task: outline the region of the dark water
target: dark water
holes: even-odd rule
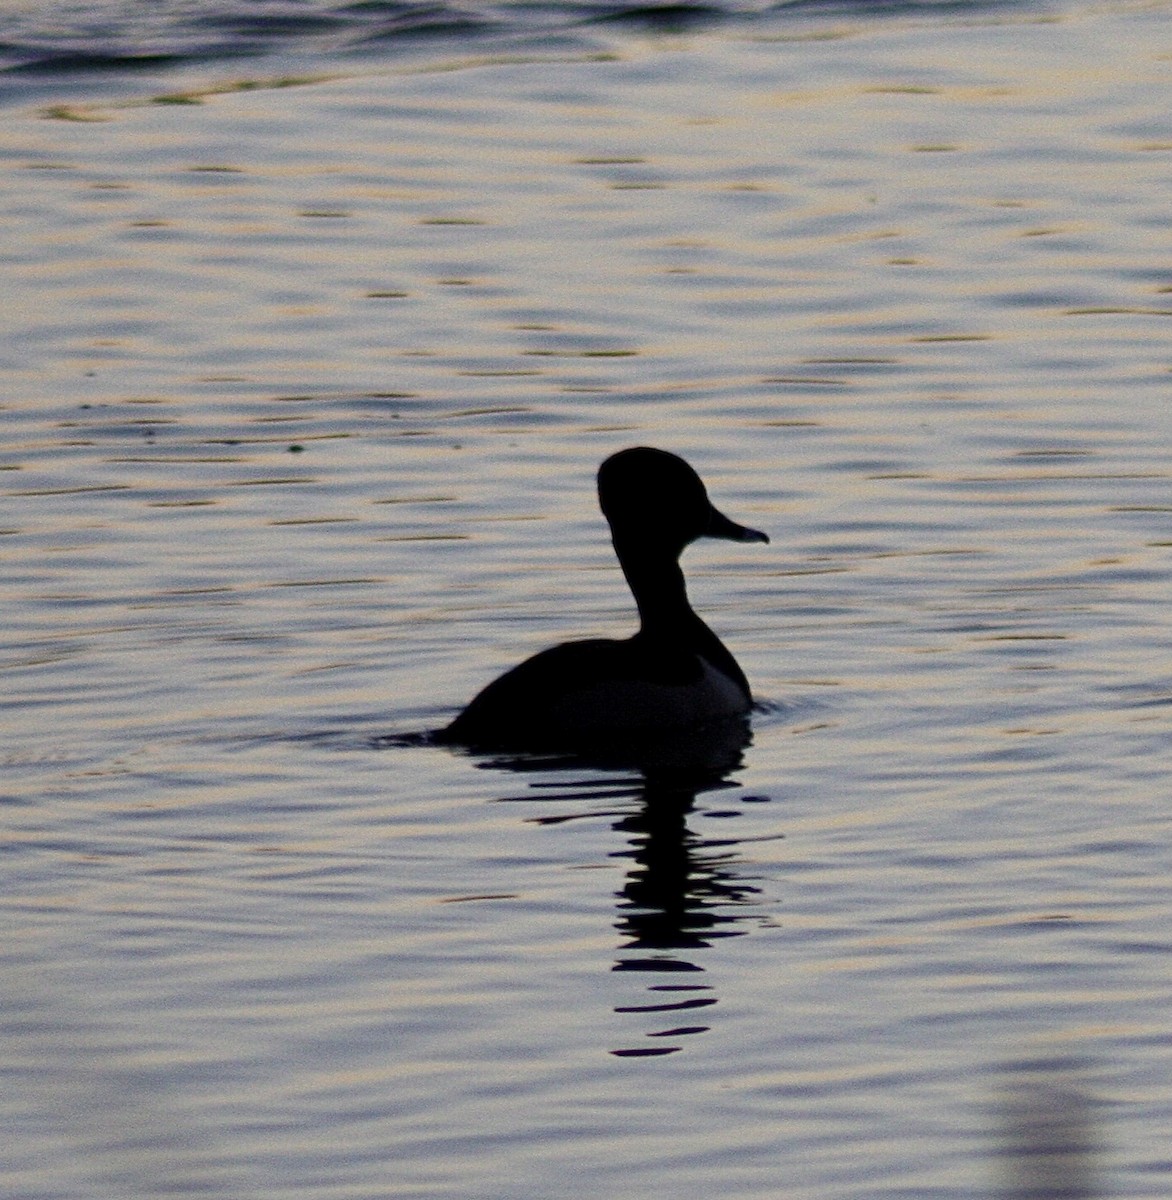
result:
[[[1043,11],[1038,4],[1012,0],[894,0],[874,4],[859,0],[785,0],[781,3],[576,3],[571,0],[537,3],[520,0],[466,4],[396,0],[229,0],[223,3],[193,3],[188,0],[91,0],[75,3],[14,1],[0,11],[0,101],[56,91],[134,85],[135,77],[243,60],[294,69],[334,58],[339,64],[426,57],[445,51],[492,54],[529,48],[602,49],[625,31],[665,34],[711,29],[765,32],[810,20],[944,14],[973,15],[1014,10]]]
[[[259,5],[163,6],[5,8],[10,69],[0,152],[0,611],[0,1196],[22,1200],[200,1195],[235,1200],[431,1197],[708,1200],[1168,1196],[1172,1085],[1172,469],[1169,6],[789,6],[768,10],[475,9]],[[501,760],[450,753],[420,739],[497,671],[554,640],[629,631],[633,615],[592,492],[600,458],[634,442],[664,445],[693,460],[727,513],[772,535],[771,546],[697,545],[684,558],[694,602],[735,652],[762,701],[748,744],[686,744],[654,764]]]

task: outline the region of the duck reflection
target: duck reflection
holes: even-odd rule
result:
[[[574,801],[578,806],[573,813],[542,814],[528,819],[547,826],[604,815],[615,818],[612,828],[624,838],[626,847],[613,853],[631,864],[617,898],[616,927],[622,939],[612,971],[647,975],[647,999],[641,1003],[616,1005],[615,1012],[653,1017],[656,1026],[643,1034],[653,1043],[610,1050],[619,1057],[661,1056],[682,1049],[682,1039],[710,1028],[696,1020],[719,1002],[714,986],[697,978],[705,973],[701,953],[715,941],[744,934],[759,890],[742,879],[737,837],[706,838],[689,826],[701,794],[728,793],[727,808],[704,808],[702,815],[711,818],[739,816],[741,805],[765,799],[743,794],[732,776],[740,766],[751,735],[745,719],[636,744],[614,745],[590,756],[494,758],[483,766],[522,773],[571,773],[552,787],[546,778],[531,785],[541,795],[511,796],[507,800]],[[583,799],[606,799],[606,813],[580,811]],[[600,771],[583,780],[580,771]],[[617,799],[624,801],[622,809],[610,804]]]

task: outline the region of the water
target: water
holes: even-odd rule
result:
[[[151,43],[167,62],[52,63],[86,10],[15,10],[8,43],[40,41],[40,70],[7,71],[0,179],[3,214],[3,797],[2,1193],[17,1200],[122,1197],[792,1197],[1165,1196],[1169,1193],[1170,627],[1167,5],[1103,4],[1064,7],[725,10],[679,24],[483,9],[440,36],[337,41],[338,27],[278,31],[250,54],[182,53],[190,9],[119,10],[121,46]],[[728,515],[771,533],[772,546],[698,545],[685,558],[694,602],[738,656],[763,704],[744,749],[693,746],[701,765],[664,773],[570,762],[482,760],[418,743],[496,672],[556,639],[628,631],[632,614],[591,493],[599,460],[635,442],[687,455]]]

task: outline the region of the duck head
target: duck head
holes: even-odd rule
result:
[[[616,548],[640,547],[644,552],[662,550],[677,558],[688,544],[703,536],[743,542],[769,542],[767,534],[733,522],[711,504],[704,484],[693,468],[676,454],[649,447],[633,447],[619,452],[604,460],[598,472],[599,504],[610,526]]]

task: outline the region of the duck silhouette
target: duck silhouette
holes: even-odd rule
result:
[[[574,750],[618,740],[629,741],[745,718],[753,704],[747,679],[734,657],[690,606],[679,558],[686,547],[700,537],[768,543],[768,535],[733,522],[713,506],[697,473],[679,456],[647,446],[620,450],[602,463],[597,478],[600,507],[610,526],[614,549],[638,608],[640,627],[629,639],[590,639],[562,643],[532,656],[487,685],[448,726],[438,732],[435,740],[481,750]]]

